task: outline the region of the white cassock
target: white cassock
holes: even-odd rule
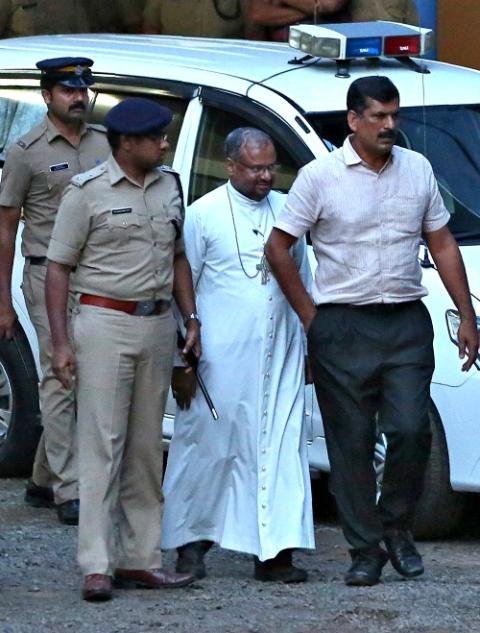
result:
[[[197,296],[197,309],[201,319],[202,353],[199,369],[219,415],[219,421],[214,421],[199,388],[189,410],[177,410],[163,490],[165,497],[161,547],[168,549],[202,539],[214,541],[222,547],[256,555],[263,561],[288,548],[314,548],[314,538],[309,471],[304,423],[304,337],[300,321],[289,305],[272,274],[262,284],[262,271],[256,270],[262,259],[264,243],[283,206],[285,197],[276,191],[260,202],[246,198],[228,183],[202,197],[187,210],[184,230],[187,256],[191,265]],[[299,240],[292,249],[307,288],[311,278],[304,240]]]

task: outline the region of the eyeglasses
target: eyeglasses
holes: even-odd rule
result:
[[[250,165],[238,159],[234,161],[238,163],[255,175],[259,175],[266,171],[271,174],[275,174],[278,170],[280,166],[277,162],[269,165]]]
[[[168,141],[168,135],[167,133],[163,133],[161,134],[151,134],[147,136],[148,139],[154,142],[164,142]]]

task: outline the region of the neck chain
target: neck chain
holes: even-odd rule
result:
[[[256,265],[256,272],[253,274],[249,274],[245,268],[240,251],[237,229],[234,215],[233,206],[230,193],[227,186],[226,190],[232,219],[238,258],[241,268],[245,276],[250,279],[255,279],[261,272],[261,282],[264,286],[269,280],[269,275],[271,269],[264,253],[264,251],[259,264]],[[275,220],[275,216],[267,195],[266,200],[268,207],[265,219],[263,234],[259,229],[255,228],[252,229],[253,233],[262,237],[263,247],[265,246],[265,235],[267,228],[269,214],[271,213],[274,220]]]

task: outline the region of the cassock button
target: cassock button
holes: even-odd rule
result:
[[[265,472],[266,471],[266,467],[264,465],[262,468],[262,472]]]
[[[262,506],[262,509],[266,509],[266,504],[262,504],[261,508]]]
[[[266,485],[262,485],[262,490],[266,491],[264,490],[266,490]]]
[[[266,527],[266,523],[264,522],[262,522],[262,527]]]

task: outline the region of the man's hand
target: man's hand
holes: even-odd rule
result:
[[[201,356],[200,324],[198,320],[194,319],[190,319],[187,323],[186,327],[185,344],[181,352],[186,362],[192,367],[192,363],[189,359],[189,354],[193,354],[197,360]]]
[[[194,398],[196,394],[196,380],[194,372],[188,367],[174,367],[172,373],[172,378],[171,383],[173,395],[180,409],[189,409],[192,398]]]
[[[65,389],[71,389],[73,386],[76,369],[74,354],[70,344],[65,344],[54,347],[52,357],[52,368],[55,375]]]
[[[462,371],[468,371],[477,359],[479,344],[479,338],[475,315],[473,318],[463,319],[461,321],[458,332],[459,358],[464,359],[467,355],[467,360],[462,366]]]
[[[17,321],[17,315],[11,304],[9,305],[5,305],[0,307],[0,340],[4,338],[8,339],[12,339],[15,333]]]

